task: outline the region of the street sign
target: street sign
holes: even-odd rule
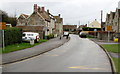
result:
[[[0,22],[0,30],[2,30],[6,29],[6,23],[4,22]]]
[[[112,26],[107,26],[107,31],[112,31]]]

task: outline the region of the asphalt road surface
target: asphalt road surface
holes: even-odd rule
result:
[[[88,39],[84,38],[81,38],[77,35],[70,35],[71,38],[70,41],[61,46],[61,47],[54,49],[53,50],[36,57],[31,58],[23,61],[11,64],[5,65],[3,67],[3,72],[111,72],[111,66],[108,58],[104,51],[96,44]]]

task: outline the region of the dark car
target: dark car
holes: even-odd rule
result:
[[[87,37],[87,33],[81,32],[80,32],[79,36],[82,38],[86,38]]]

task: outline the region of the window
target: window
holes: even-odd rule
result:
[[[25,36],[25,34],[22,35]]]
[[[33,34],[27,34],[27,36],[33,36]]]

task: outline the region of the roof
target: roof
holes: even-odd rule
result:
[[[77,29],[77,25],[63,25],[64,30],[66,28],[73,29]]]
[[[25,19],[27,19],[29,16],[30,15],[22,14],[18,17],[20,18],[21,17]]]
[[[86,25],[80,25],[79,28],[83,27],[87,27],[87,23]]]
[[[110,15],[110,17],[111,15],[113,20],[115,16],[115,12],[111,12]]]
[[[99,28],[101,28],[101,24],[96,20],[91,23],[87,25],[89,26],[87,27]]]
[[[120,18],[120,9],[118,9],[118,12]]]
[[[50,17],[48,13],[45,11],[41,13],[39,13],[46,21],[50,21]]]
[[[29,16],[30,15],[22,14],[25,18],[28,18]]]
[[[64,18],[60,18],[60,16],[54,16],[55,20],[56,18],[56,23],[62,23],[63,19]]]
[[[110,18],[110,14],[107,14],[107,18]]]

